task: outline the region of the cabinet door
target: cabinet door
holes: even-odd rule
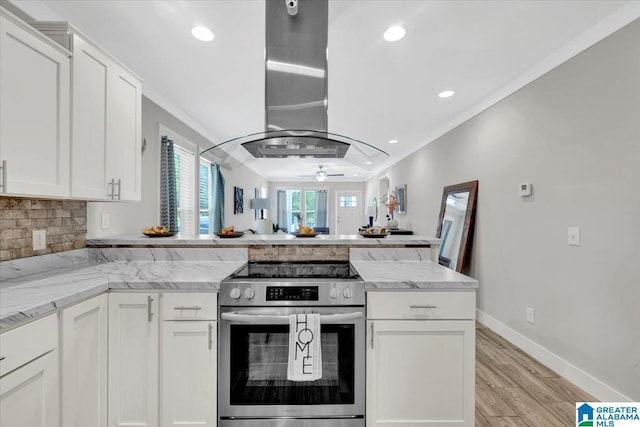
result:
[[[396,425],[413,426],[474,426],[474,384],[475,356],[474,321],[409,321],[382,320],[368,322],[367,377],[367,427]]]
[[[114,67],[109,76],[109,87],[107,99],[107,180],[115,179],[116,185],[114,193],[116,200],[132,200],[139,201],[141,196],[141,83],[137,78],[119,67]]]
[[[69,196],[69,107],[70,93],[69,56],[4,16],[0,17],[0,161],[7,161],[3,191],[8,194],[65,197]]]
[[[154,427],[158,424],[158,318],[157,314],[158,294],[120,293],[111,293],[109,297],[109,387],[108,397],[109,427],[134,426]]]
[[[108,325],[107,298],[105,294],[65,309],[61,312],[62,404],[62,425],[66,427],[106,427],[107,423],[107,337]]]
[[[43,356],[0,378],[0,426],[41,427],[59,427],[59,391],[58,368],[58,350],[53,350]]]
[[[73,78],[71,156],[71,197],[107,200],[106,151],[107,88],[108,72],[111,60],[99,50],[78,36],[74,34],[74,54],[72,58]]]
[[[216,423],[217,386],[216,375],[216,348],[217,322],[191,321],[167,321],[162,324],[163,329],[162,360],[162,427],[214,427]]]

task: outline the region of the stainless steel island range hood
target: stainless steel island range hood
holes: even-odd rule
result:
[[[351,145],[329,137],[327,133],[327,84],[328,2],[324,0],[303,0],[299,2],[279,0],[266,0],[265,116],[265,136],[242,144],[244,148],[257,158],[307,157],[324,158],[343,158]]]
[[[387,153],[375,147],[352,138],[328,132],[328,51],[328,0],[265,0],[266,41],[265,56],[265,120],[264,131],[231,139],[206,150],[225,160],[241,146],[256,159],[296,158],[339,159],[369,169],[382,158],[388,157]]]

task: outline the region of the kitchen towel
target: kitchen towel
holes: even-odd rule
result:
[[[309,314],[303,313],[289,315],[289,322],[290,326],[289,341],[288,368],[287,379],[291,381],[314,381],[322,378],[321,330],[320,321],[320,315],[316,313]]]

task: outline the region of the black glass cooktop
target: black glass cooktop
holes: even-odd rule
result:
[[[348,261],[342,262],[329,261],[275,262],[249,262],[240,269],[231,275],[228,279],[244,279],[248,280],[255,279],[328,279],[357,280],[361,278]]]

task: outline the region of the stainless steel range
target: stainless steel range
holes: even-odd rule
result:
[[[220,288],[220,338],[218,372],[218,410],[220,426],[303,426],[307,427],[328,426],[364,426],[365,402],[365,300],[364,283],[349,262],[282,262],[272,263],[250,262],[223,281]],[[301,382],[287,380],[290,314],[318,313],[320,317],[322,376],[319,380]]]

